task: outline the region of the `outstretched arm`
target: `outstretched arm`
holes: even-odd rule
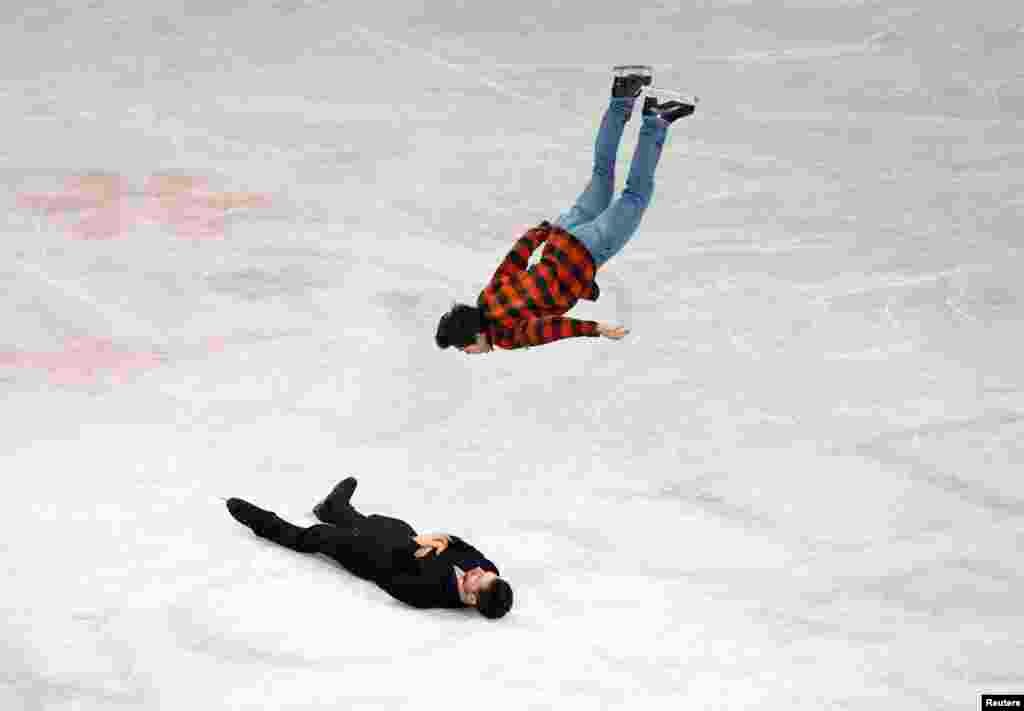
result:
[[[549,232],[547,222],[530,229],[518,240],[499,266],[493,276],[492,281],[499,280],[503,277],[514,275],[526,269],[530,258],[534,251],[547,239]]]
[[[623,326],[610,326],[606,324],[590,321],[584,321],[563,317],[546,317],[522,321],[510,328],[502,327],[496,331],[495,344],[502,348],[513,349],[540,345],[565,338],[585,336],[594,337],[602,336],[614,340],[620,340],[631,332]]]
[[[516,347],[523,347],[536,346],[571,337],[596,337],[602,335],[599,331],[600,325],[594,321],[586,321],[565,317],[555,316],[526,320],[516,325],[513,332],[514,343]]]

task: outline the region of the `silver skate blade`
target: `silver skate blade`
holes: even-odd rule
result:
[[[673,100],[695,106],[699,103],[699,97],[695,95],[682,93],[674,90],[670,90],[652,86],[645,87],[645,93],[656,98],[659,104],[664,102]]]
[[[653,69],[650,65],[632,64],[625,64],[623,65],[614,65],[613,72],[615,77],[623,77],[631,75],[638,75],[646,77],[652,77]]]

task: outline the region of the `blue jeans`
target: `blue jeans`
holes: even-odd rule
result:
[[[645,116],[633,155],[625,189],[613,203],[616,155],[625,125],[632,111],[634,99],[612,98],[602,120],[596,141],[593,173],[589,183],[572,208],[558,217],[554,223],[571,233],[587,247],[599,268],[622,249],[636,231],[653,194],[655,170],[663,148],[668,124],[658,117]]]

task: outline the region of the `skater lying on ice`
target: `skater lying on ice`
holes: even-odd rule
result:
[[[654,175],[670,123],[694,112],[694,105],[680,101],[658,102],[654,95],[644,98],[642,125],[623,194],[612,203],[616,155],[624,127],[644,86],[651,83],[650,68],[637,66],[619,72],[613,81],[610,103],[603,116],[596,142],[592,177],[573,207],[551,223],[546,221],[526,232],[515,244],[477,299],[476,307],[458,303],[440,319],[435,339],[441,349],[453,346],[465,353],[488,353],[496,347],[511,349],[539,345],[566,338],[584,336],[620,339],[628,333],[626,328],[563,317],[579,299],[597,300],[599,291],[594,279],[596,271],[622,249],[635,232],[650,201],[654,186]],[[546,241],[539,263],[527,269],[531,254]]]
[[[340,482],[324,501],[314,507],[313,514],[324,523],[305,528],[291,524],[274,514],[239,498],[228,499],[227,507],[231,515],[259,536],[299,552],[325,554],[359,577],[373,582],[399,601],[418,608],[453,608],[472,607],[488,618],[501,618],[511,609],[513,598],[512,588],[500,575],[497,567],[475,548],[456,536],[444,534],[418,535],[409,524],[398,519],[377,515],[364,516],[352,507],[350,499],[357,485],[356,478],[349,477]]]

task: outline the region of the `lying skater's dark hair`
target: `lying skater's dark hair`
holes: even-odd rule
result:
[[[475,342],[478,334],[485,330],[485,320],[481,309],[464,304],[456,304],[449,312],[442,316],[438,324],[435,339],[439,348],[444,349],[453,346],[461,348],[469,345]]]
[[[490,619],[496,619],[502,617],[511,609],[513,602],[513,592],[509,583],[498,577],[489,588],[478,592],[477,608],[481,614]]]

